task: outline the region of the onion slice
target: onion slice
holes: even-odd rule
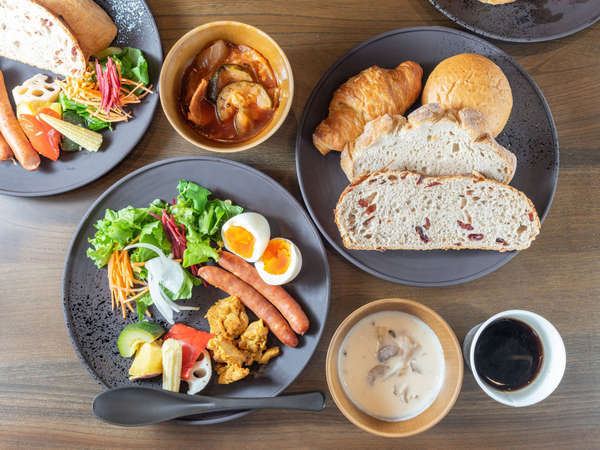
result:
[[[154,252],[159,256],[146,261],[145,266],[148,272],[148,284],[151,297],[158,310],[168,323],[173,324],[173,311],[180,312],[183,310],[198,310],[198,307],[184,306],[179,306],[175,303],[164,293],[163,288],[167,289],[174,294],[178,293],[184,282],[184,274],[183,269],[180,264],[165,256],[161,249],[151,244],[141,243],[137,243],[128,246],[123,249],[126,250],[137,248],[145,248]]]

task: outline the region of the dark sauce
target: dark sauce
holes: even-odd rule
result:
[[[493,388],[504,391],[513,391],[525,387],[533,381],[539,372],[543,359],[543,349],[539,336],[530,326],[521,321],[513,319],[498,319],[486,327],[481,334],[476,344],[475,351],[475,369],[480,378]]]

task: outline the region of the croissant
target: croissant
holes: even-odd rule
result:
[[[384,69],[377,66],[371,66],[348,80],[335,91],[329,106],[329,116],[319,124],[313,134],[313,142],[316,148],[324,155],[331,150],[342,151],[347,143],[354,140],[361,134],[366,123],[384,114],[404,114],[417,99],[421,91],[423,70],[419,64],[411,61],[407,61],[402,63],[394,69]]]

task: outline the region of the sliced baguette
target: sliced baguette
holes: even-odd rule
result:
[[[12,59],[50,71],[60,75],[77,77],[82,75],[86,67],[86,58],[77,40],[67,25],[57,16],[34,0],[0,0],[0,56]]]
[[[488,178],[509,184],[513,176],[516,166],[516,156],[500,145],[488,133],[488,127],[483,116],[478,112],[469,108],[463,108],[459,110],[445,109],[433,102],[422,106],[409,115],[407,119],[399,115],[384,115],[366,124],[363,133],[352,143],[345,148],[341,156],[341,165],[349,180],[384,169],[397,170],[409,170],[432,176],[439,176],[457,174],[470,174],[475,170]]]
[[[37,0],[37,2],[58,16],[63,18],[70,28],[77,39],[84,53],[86,59],[92,55],[108,47],[116,36],[118,31],[116,26],[108,14],[96,3],[92,0]]]
[[[534,206],[526,195],[510,186],[484,178],[479,174],[436,177],[426,177],[409,171],[382,171],[358,180],[347,187],[341,195],[333,214],[345,247],[350,249],[369,250],[401,249],[408,250],[459,249],[479,249],[503,251],[521,250],[528,247],[540,231],[540,222]]]

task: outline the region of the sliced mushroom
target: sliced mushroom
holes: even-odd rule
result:
[[[377,353],[377,357],[379,362],[383,363],[385,362],[392,357],[397,355],[399,350],[399,346],[394,343],[387,345],[380,348]]]
[[[389,367],[385,365],[377,365],[370,369],[367,375],[367,382],[369,385],[373,385],[377,378],[380,378],[384,376]]]

